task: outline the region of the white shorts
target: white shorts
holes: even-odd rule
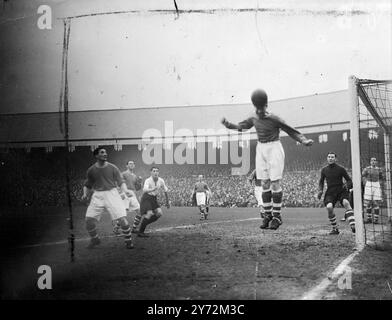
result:
[[[112,221],[126,216],[126,209],[117,188],[112,189],[107,191],[94,191],[89,205],[86,213],[86,217],[93,218],[100,220],[102,213],[106,212],[110,214]]]
[[[284,166],[285,155],[283,147],[280,141],[276,141],[264,143],[258,142],[256,148],[256,159],[255,163],[256,171],[256,179],[269,180],[273,181],[282,179],[283,174]]]
[[[128,197],[124,195],[124,199],[123,201],[125,206],[129,211],[133,211],[138,210],[140,209],[140,205],[137,199],[137,197],[134,191],[133,190],[129,190],[133,193],[133,195],[132,197]]]
[[[382,196],[380,183],[378,182],[373,182],[367,181],[365,185],[364,194],[364,200],[375,201],[382,201]]]
[[[206,204],[206,196],[205,192],[197,192],[196,195],[196,200],[197,206],[207,205]]]

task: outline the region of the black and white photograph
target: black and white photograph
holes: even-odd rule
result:
[[[215,315],[245,318],[249,311],[246,302],[277,300],[392,300],[392,2],[388,0],[77,0],[0,0],[0,301],[117,300],[140,302],[141,319],[163,316],[174,318]]]

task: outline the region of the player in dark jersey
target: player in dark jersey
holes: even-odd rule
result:
[[[338,200],[346,210],[345,217],[349,222],[352,232],[355,232],[355,221],[352,208],[349,201],[349,189],[352,189],[352,181],[347,172],[346,169],[336,163],[336,154],[333,152],[328,152],[327,159],[328,165],[322,168],[319,183],[318,199],[321,199],[324,187],[324,182],[326,179],[327,185],[327,189],[324,198],[324,204],[327,210],[329,219],[332,226],[332,230],[329,234],[334,235],[339,234],[336,216],[334,212],[334,208]],[[345,187],[343,183],[343,177],[347,183]]]
[[[199,175],[198,180],[194,186],[192,198],[194,197],[195,199],[196,204],[199,208],[200,216],[200,220],[207,220],[208,216],[208,212],[207,210],[208,206],[208,202],[211,195],[211,191],[206,182],[203,181],[203,175]]]
[[[134,171],[135,167],[135,164],[133,160],[129,160],[126,165],[127,170],[122,172],[122,176],[127,187],[133,194],[132,198],[125,195],[121,194],[125,205],[128,212],[135,212],[135,216],[133,222],[132,233],[136,233],[139,224],[141,220],[140,207],[136,192],[141,189],[141,184],[142,178],[136,175]],[[113,229],[114,233],[118,235],[120,228],[118,224],[114,224]]]
[[[364,204],[367,216],[366,223],[373,223],[378,224],[379,220],[380,205],[382,201],[382,194],[383,184],[384,178],[382,169],[377,166],[377,159],[373,156],[370,161],[370,166],[366,167],[362,172],[363,184],[365,185],[363,198],[364,200]],[[372,208],[373,210],[373,216],[372,213]]]
[[[283,148],[279,138],[280,130],[284,131],[295,140],[306,146],[312,146],[313,140],[307,138],[298,131],[285,123],[282,119],[275,115],[267,112],[268,102],[268,98],[266,92],[260,89],[253,92],[251,98],[253,104],[255,108],[255,114],[238,124],[232,124],[223,117],[222,123],[226,128],[241,131],[255,127],[258,138],[258,143],[256,149],[256,178],[262,180],[262,186],[263,190],[262,195],[264,215],[262,224],[260,228],[265,229],[269,227],[271,229],[277,229],[282,223],[281,213],[282,199],[283,191],[282,193],[281,181],[283,173],[285,156]]]
[[[132,198],[132,193],[128,190],[119,170],[115,165],[107,161],[107,153],[105,148],[98,148],[94,150],[93,154],[96,159],[96,163],[87,170],[87,178],[83,190],[82,200],[87,200],[91,194],[91,200],[86,213],[86,228],[91,238],[88,248],[92,248],[101,243],[97,233],[96,224],[100,219],[102,214],[106,212],[110,214],[112,221],[119,224],[125,239],[126,246],[129,250],[133,248],[130,226],[126,218],[126,209],[117,188],[121,189],[123,193]]]

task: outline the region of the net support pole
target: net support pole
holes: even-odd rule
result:
[[[354,212],[356,233],[355,233],[357,249],[362,249],[365,244],[365,233],[362,214],[363,210],[362,204],[361,183],[361,174],[360,151],[360,144],[359,117],[358,106],[357,83],[357,79],[353,76],[349,76],[349,100],[351,112],[350,130],[351,150],[352,173],[353,185],[354,207]]]
[[[391,159],[390,154],[391,144],[390,137],[387,131],[384,134],[384,143],[385,165],[385,187],[384,185],[385,194],[387,202],[387,206],[388,222],[392,223],[392,208],[391,189],[392,191],[391,184]]]

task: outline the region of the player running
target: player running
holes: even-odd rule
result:
[[[134,172],[135,166],[135,161],[129,160],[126,165],[127,171],[122,172],[122,176],[127,187],[133,195],[132,197],[127,197],[125,194],[121,193],[122,198],[127,211],[130,212],[135,211],[135,216],[132,229],[132,231],[134,234],[139,224],[141,219],[140,210],[140,206],[139,202],[137,198],[136,191],[141,190],[141,184],[142,178],[137,176]],[[114,223],[113,228],[114,233],[118,235],[120,231],[120,226]]]
[[[226,128],[240,131],[249,129],[254,126],[257,132],[258,140],[256,151],[256,178],[261,180],[262,188],[262,198],[264,214],[262,224],[260,228],[264,229],[268,228],[277,230],[282,223],[281,210],[283,193],[281,183],[284,167],[285,154],[279,138],[280,130],[285,131],[290,137],[306,146],[310,146],[314,143],[312,139],[308,139],[298,131],[288,125],[279,117],[271,113],[267,112],[268,102],[268,98],[265,91],[258,89],[253,92],[251,96],[251,100],[255,108],[255,114],[238,124],[232,124],[223,117],[222,123]]]
[[[319,182],[319,186],[318,199],[320,200],[323,193],[324,183],[325,179],[327,183],[327,189],[324,198],[324,204],[326,207],[328,213],[328,217],[332,226],[331,235],[336,235],[340,233],[338,229],[336,216],[334,213],[334,208],[338,200],[346,210],[345,217],[349,222],[352,232],[355,232],[355,221],[352,208],[349,201],[349,189],[352,189],[352,181],[347,172],[346,169],[336,163],[337,157],[334,152],[328,152],[327,159],[328,165],[321,169],[321,176]],[[343,177],[345,179],[347,187],[343,185]]]
[[[147,226],[152,223],[159,219],[162,215],[162,210],[158,202],[157,197],[160,189],[164,190],[166,202],[166,206],[169,210],[170,206],[167,191],[168,193],[168,189],[163,179],[159,177],[159,169],[156,167],[152,167],[151,172],[151,176],[145,180],[143,190],[143,194],[141,200],[140,207],[140,211],[142,218],[139,229],[138,234],[139,237],[149,237],[144,232]]]
[[[377,160],[374,156],[370,160],[370,165],[363,170],[362,174],[363,182],[365,186],[363,200],[364,198],[364,205],[366,209],[367,219],[364,221],[367,223],[373,223],[377,224],[379,220],[380,205],[382,201],[382,186],[384,178],[381,168],[377,167]],[[373,210],[373,216],[372,213],[372,208]]]
[[[92,248],[101,243],[96,228],[96,223],[100,220],[102,213],[107,212],[110,214],[112,221],[118,223],[125,238],[126,248],[131,249],[133,248],[130,226],[126,218],[126,210],[117,187],[120,187],[121,191],[129,197],[133,196],[125,184],[120,171],[115,165],[107,161],[107,153],[105,148],[97,148],[92,152],[97,161],[87,171],[87,178],[83,190],[82,200],[87,200],[92,192],[91,200],[86,213],[86,228],[91,238],[88,248]]]
[[[192,199],[194,195],[196,201],[196,205],[199,207],[200,215],[200,220],[207,220],[208,216],[208,202],[210,198],[211,192],[211,191],[207,184],[203,180],[203,175],[199,175],[198,177],[198,181],[196,183],[194,187]]]

